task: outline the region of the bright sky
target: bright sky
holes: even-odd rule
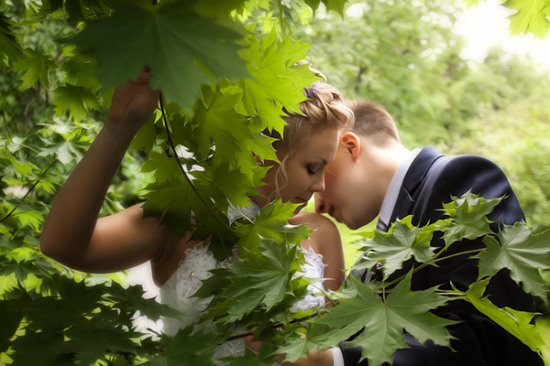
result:
[[[516,54],[520,56],[530,55],[532,59],[543,64],[550,65],[550,36],[543,40],[535,37],[532,34],[511,36],[509,29],[509,21],[506,17],[514,12],[498,4],[502,1],[494,0],[480,0],[480,4],[467,9],[463,17],[457,21],[456,32],[464,36],[468,43],[463,53],[463,57],[474,60],[481,61],[484,57],[488,49],[493,45],[500,45],[505,51]]]

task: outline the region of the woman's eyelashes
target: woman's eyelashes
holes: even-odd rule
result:
[[[313,164],[311,165],[306,165],[306,168],[309,175],[314,175],[322,171],[322,164]]]

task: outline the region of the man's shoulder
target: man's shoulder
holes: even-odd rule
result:
[[[465,178],[472,177],[483,171],[492,171],[504,175],[500,167],[493,161],[484,156],[473,154],[442,154],[434,148],[426,145],[418,155],[412,167],[418,168],[424,161],[426,172],[426,178],[432,175],[448,177],[446,178],[457,176],[459,181]]]

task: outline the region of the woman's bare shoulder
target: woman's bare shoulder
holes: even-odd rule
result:
[[[288,222],[293,225],[297,225],[304,224],[310,228],[315,230],[319,230],[336,231],[337,233],[337,228],[335,224],[328,218],[320,214],[313,212],[302,212],[289,219]]]

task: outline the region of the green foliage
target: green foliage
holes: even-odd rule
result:
[[[402,329],[411,334],[421,343],[431,340],[437,344],[448,345],[449,335],[445,327],[452,323],[447,319],[438,317],[430,312],[449,302],[464,299],[540,354],[546,345],[541,336],[542,328],[529,323],[537,314],[521,312],[510,308],[500,309],[483,295],[488,279],[503,269],[511,269],[513,279],[526,290],[548,305],[549,284],[544,282],[542,273],[550,264],[550,253],[548,249],[548,235],[532,235],[524,222],[505,227],[497,233],[490,230],[480,232],[466,217],[476,217],[486,222],[486,216],[501,199],[487,200],[468,193],[448,204],[444,204],[447,217],[420,228],[412,226],[409,217],[393,224],[388,233],[366,234],[367,238],[358,242],[367,249],[364,255],[366,259],[355,264],[352,269],[362,269],[372,264],[379,264],[379,268],[384,274],[383,279],[362,283],[353,276],[348,280],[345,288],[332,294],[338,301],[338,305],[310,322],[305,332],[307,341],[292,338],[282,347],[291,360],[303,356],[308,349],[323,349],[336,345],[362,329],[360,334],[351,342],[350,346],[363,345],[363,357],[369,359],[369,364],[380,365],[384,362],[391,362],[395,350],[405,347]],[[419,291],[411,291],[410,282],[416,272],[428,265],[435,265],[446,258],[446,252],[452,242],[434,252],[425,245],[436,232],[447,238],[453,237],[457,240],[482,237],[488,247],[478,250],[480,279],[471,286],[467,292],[452,292],[439,290],[435,288]],[[414,256],[415,264],[408,273],[395,278],[395,274]],[[397,246],[401,248],[401,252],[393,249]],[[467,211],[467,215],[457,214]]]
[[[471,303],[482,313],[486,315],[504,328],[536,352],[540,352],[545,345],[544,339],[542,335],[542,327],[537,327],[531,323],[535,314],[515,310],[507,307],[503,309],[497,307],[486,297],[484,295],[488,280],[484,280],[474,283],[465,293],[467,300]]]
[[[549,14],[550,2],[546,0],[526,1],[516,0],[508,0],[503,3],[504,6],[516,11],[510,18],[510,30],[512,34],[531,33],[538,37],[543,38],[548,34],[548,30],[550,23],[547,18]]]
[[[411,272],[390,292],[381,297],[368,285],[361,282],[352,276],[348,282],[348,286],[339,298],[339,305],[314,321],[314,325],[321,325],[326,327],[312,327],[312,331],[308,331],[307,337],[311,342],[323,345],[335,345],[334,339],[347,339],[363,328],[362,332],[350,343],[349,347],[358,346],[363,346],[362,359],[368,358],[369,364],[380,365],[385,362],[392,362],[394,351],[407,347],[404,337],[403,330],[407,331],[422,343],[429,339],[440,345],[449,346],[450,335],[445,327],[453,323],[449,320],[435,316],[429,311],[445,304],[447,299],[439,294],[433,289],[414,292],[410,290]]]
[[[80,32],[74,41],[82,52],[96,61],[98,78],[104,88],[117,86],[134,77],[144,64],[152,67],[151,87],[160,88],[168,101],[175,101],[185,108],[190,108],[198,95],[200,84],[207,84],[220,77],[238,78],[246,75],[245,67],[242,59],[237,56],[238,48],[235,41],[240,38],[238,33],[231,28],[217,23],[215,19],[197,16],[192,7],[180,2],[162,5],[138,6],[127,3],[115,3],[114,15],[103,19],[88,23],[84,31]],[[203,29],[198,34],[195,29]],[[121,55],[114,59],[112,55]],[[209,78],[212,73],[215,78]]]
[[[517,223],[512,226],[507,226],[497,234],[498,240],[494,237],[490,236],[486,237],[484,241],[487,247],[486,251],[479,254],[480,264],[479,278],[494,275],[502,269],[509,269],[512,278],[530,292],[543,299],[546,299],[548,291],[548,284],[542,276],[542,271],[547,271],[550,269],[549,265],[545,260],[548,255],[549,231],[545,234],[533,235],[525,223]]]
[[[387,233],[376,231],[373,232],[373,238],[363,240],[360,244],[369,255],[362,257],[361,263],[356,263],[354,268],[371,268],[377,264],[383,262],[386,269],[385,274],[385,280],[392,273],[401,268],[403,263],[412,258],[420,262],[428,262],[433,257],[435,249],[430,246],[433,235],[433,229],[429,226],[422,228],[417,228],[411,225],[411,221],[412,217],[408,217],[402,220],[397,220]]]
[[[319,78],[299,61],[311,56],[342,85],[352,80],[350,96],[372,95],[381,103],[398,106],[398,119],[411,129],[433,130],[433,136],[442,137],[481,104],[501,108],[514,93],[526,93],[538,84],[511,68],[505,82],[518,88],[503,88],[500,79],[480,84],[478,76],[465,70],[449,32],[437,19],[451,19],[455,8],[433,3],[371,1],[361,18],[340,19],[345,12],[344,0],[233,1],[121,2],[47,0],[43,1],[0,1],[0,271],[0,364],[115,364],[213,364],[214,348],[242,328],[256,328],[255,336],[267,344],[259,359],[248,351],[243,357],[222,361],[230,365],[269,365],[280,351],[295,359],[313,349],[334,345],[362,327],[370,328],[354,341],[365,346],[365,356],[374,364],[391,359],[394,351],[404,346],[403,327],[421,342],[430,339],[439,344],[448,345],[447,321],[428,312],[454,299],[436,289],[410,291],[412,272],[395,280],[365,285],[351,279],[347,287],[332,295],[340,304],[323,314],[310,312],[297,322],[291,306],[307,294],[307,279],[295,275],[304,259],[297,244],[310,233],[306,228],[286,224],[296,206],[276,202],[265,207],[256,218],[227,225],[227,207],[245,205],[266,171],[255,163],[251,151],[262,160],[277,160],[269,139],[260,133],[266,129],[282,132],[284,111],[297,112],[305,88]],[[44,257],[37,248],[40,232],[55,193],[100,129],[113,87],[135,76],[145,63],[152,67],[152,85],[163,90],[163,109],[141,130],[114,181],[101,214],[109,214],[145,198],[147,214],[160,216],[176,236],[193,227],[199,237],[211,236],[211,246],[217,257],[227,257],[235,242],[239,243],[238,259],[206,280],[198,296],[215,296],[200,326],[183,329],[172,338],[138,328],[133,319],[139,314],[154,320],[163,317],[179,318],[180,314],[143,296],[142,288],[121,286],[125,275],[94,276],[73,271]],[[377,233],[363,245],[371,253],[361,265],[383,263],[386,279],[411,259],[431,266],[444,256],[444,251],[436,252],[427,244],[435,231],[443,231],[448,243],[466,237],[484,236],[488,248],[479,254],[481,280],[462,296],[538,352],[544,346],[534,332],[541,328],[528,325],[533,314],[520,314],[511,309],[497,309],[480,295],[484,281],[502,268],[514,268],[514,280],[546,302],[548,290],[542,279],[548,266],[548,254],[543,251],[548,236],[527,234],[523,226],[508,227],[499,235],[487,231],[485,216],[494,203],[469,196],[445,207],[450,218],[423,228],[413,227],[408,218],[397,223],[387,234]],[[344,50],[319,41],[311,53],[307,41],[297,39],[298,27],[311,25],[318,38],[355,47]],[[536,170],[536,187],[543,187],[549,175],[540,164],[525,164]],[[501,93],[491,100],[471,92],[476,84]],[[440,14],[431,22],[420,22],[424,14]],[[441,92],[448,88],[455,92],[451,98]],[[504,65],[494,59],[491,70]],[[532,146],[542,152],[546,144]],[[316,21],[313,14],[327,16]]]

